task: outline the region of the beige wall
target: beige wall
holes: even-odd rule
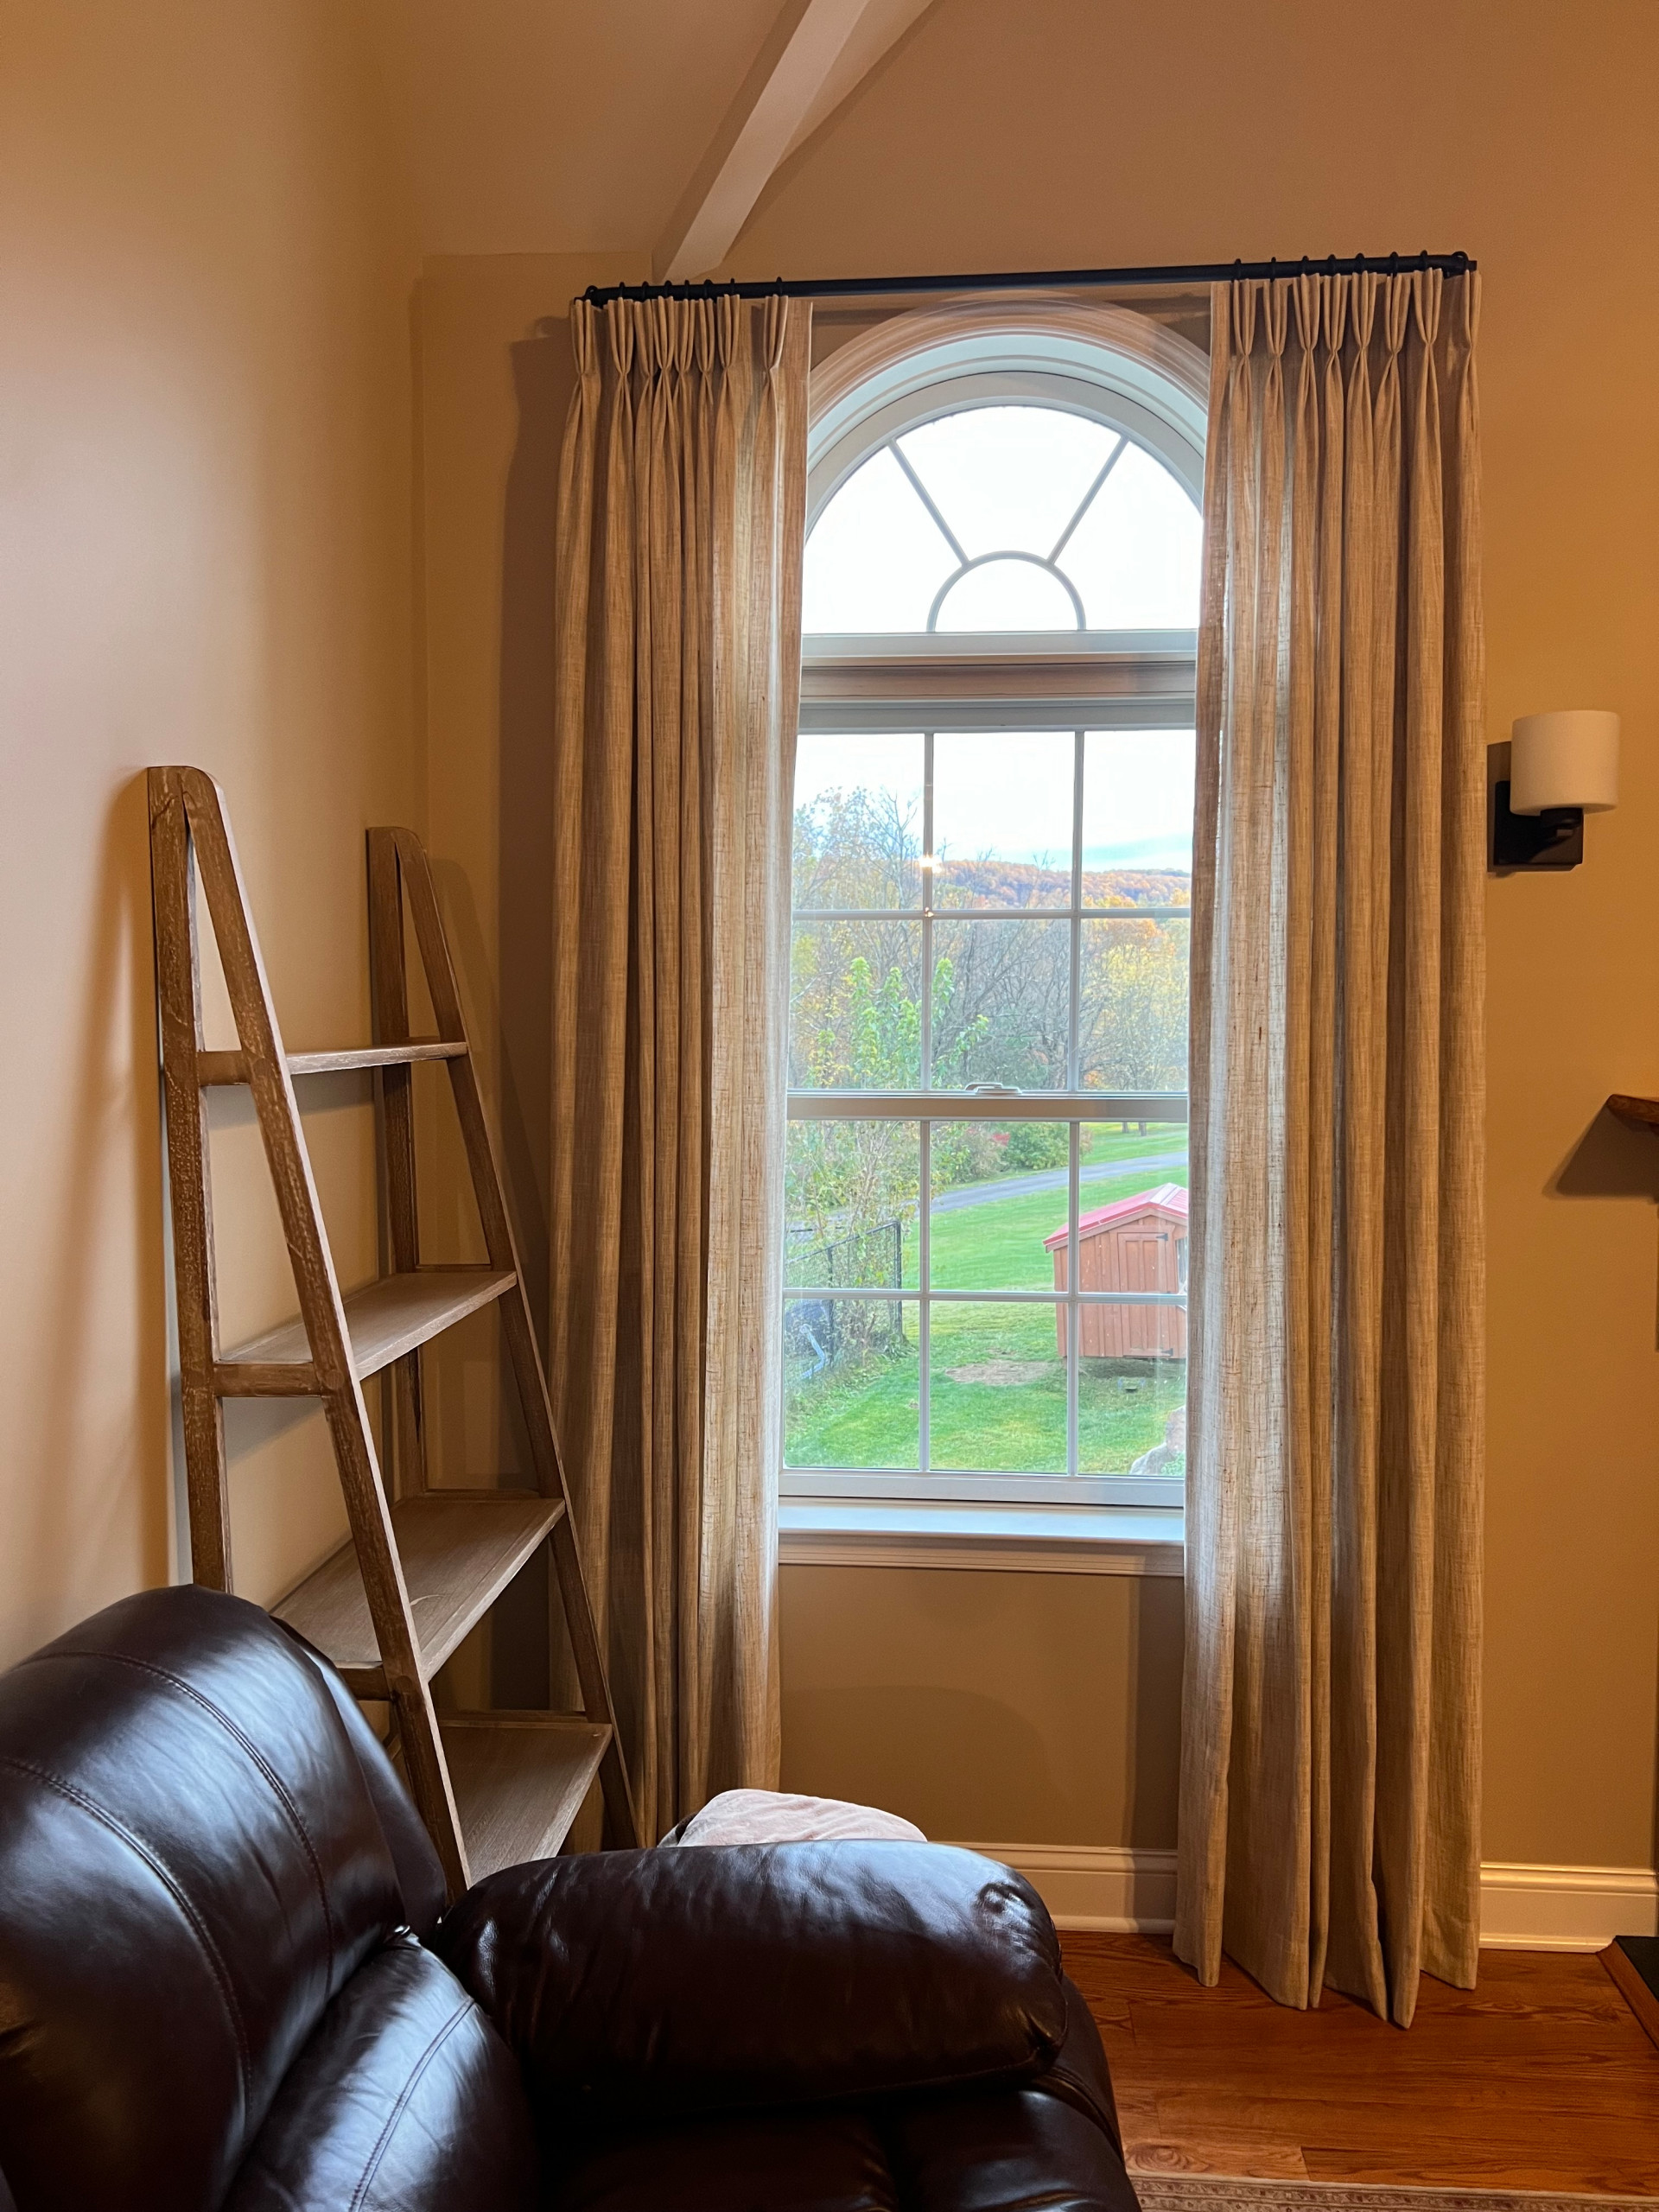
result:
[[[357,5],[334,0],[15,0],[6,10],[0,118],[0,898],[9,1071],[0,1116],[4,1234],[0,1256],[0,1659],[10,1659],[105,1601],[171,1573],[168,1371],[143,766],[157,760],[200,762],[226,787],[282,1017],[296,1046],[367,1036],[362,834],[370,821],[408,818],[417,796],[410,721],[410,439],[408,296],[413,262],[396,213],[396,165]],[[296,1578],[343,1525],[320,1414],[296,1407],[232,1409],[241,1586],[264,1598]],[[245,1111],[226,1097],[217,1130],[226,1329],[238,1333],[293,1310],[294,1294]],[[359,1084],[339,1079],[308,1086],[316,1165],[349,1281],[374,1269],[370,1107]]]
[[[780,1611],[784,1695],[784,1788],[879,1804],[913,1820],[934,1838],[1004,1845],[1126,1845],[1166,1848],[1175,1833],[1183,1586],[1174,1578],[796,1566],[784,1570]]]
[[[1659,300],[1653,285],[1659,157],[1650,106],[1659,73],[1659,13],[1648,0],[1398,0],[1385,11],[1300,0],[1106,10],[1081,0],[943,0],[868,86],[786,168],[733,257],[738,274],[897,271],[1463,246],[1482,261],[1491,735],[1520,712],[1560,703],[1611,704],[1625,715],[1625,803],[1588,827],[1589,864],[1571,877],[1490,884],[1491,1272],[1486,1853],[1493,1859],[1646,1866],[1654,1860],[1656,1630],[1659,1621],[1659,1374],[1655,1317],[1659,1146],[1608,1129],[1598,1109],[1611,1089],[1659,1090],[1659,765],[1656,765]],[[789,1568],[782,1577],[788,1781],[895,1802],[942,1831],[994,1840],[1169,1843],[1179,1664],[1173,1590],[1095,1578]],[[550,480],[558,369],[531,334],[588,276],[639,269],[544,255],[434,263],[423,287],[428,689],[434,702],[430,792],[439,848],[464,866],[478,913],[475,989],[499,989],[509,1040],[502,1092],[523,1204],[537,1188],[543,1112],[536,861],[544,794],[518,818],[513,792],[531,788],[546,675],[524,672],[546,601],[547,545],[525,522]],[[498,917],[512,913],[531,935],[503,960]],[[528,399],[518,464],[514,365]]]

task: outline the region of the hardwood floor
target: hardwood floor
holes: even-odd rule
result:
[[[1659,2056],[1595,1955],[1494,1951],[1483,1954],[1478,1988],[1463,1993],[1425,1978],[1413,2027],[1402,2033],[1351,2001],[1332,1994],[1313,2013],[1280,2008],[1230,1964],[1216,1990],[1203,1990],[1162,1938],[1073,1933],[1063,1936],[1065,1963],[1099,2023],[1111,2066],[1130,2171],[1374,2183],[1659,2196]]]

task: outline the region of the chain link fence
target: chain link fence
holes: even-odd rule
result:
[[[842,1365],[855,1364],[874,1353],[893,1354],[906,1344],[903,1304],[899,1300],[791,1296],[785,1307],[785,1350],[798,1381],[810,1380]],[[791,1229],[785,1251],[785,1287],[791,1291],[902,1288],[904,1223],[897,1218],[826,1240],[809,1227]]]

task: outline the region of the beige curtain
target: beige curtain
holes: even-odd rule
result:
[[[779,296],[754,306],[725,298],[573,306],[578,376],[562,458],[557,556],[550,1379],[585,1560],[645,1840],[732,1785],[776,1785],[779,1730],[774,1592],[790,798],[798,694],[809,328],[807,311]]]
[[[1200,652],[1192,983],[1192,1193],[1187,1609],[1176,1950],[1213,1983],[1224,1948],[1281,2002],[1306,2007],[1328,1982],[1408,2025],[1421,1970],[1471,1986],[1478,1934],[1480,1529],[1483,1444],[1482,925],[1484,798],[1475,340],[1478,278],[1416,273],[1224,285],[1215,293]]]

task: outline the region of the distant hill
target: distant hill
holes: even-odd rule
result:
[[[1040,868],[1033,864],[982,859],[944,861],[936,869],[936,901],[941,906],[961,903],[1041,906],[1067,904],[1070,893],[1070,869]],[[1185,872],[1121,869],[1084,871],[1082,880],[1085,904],[1128,906],[1186,906],[1191,899],[1191,876]]]

